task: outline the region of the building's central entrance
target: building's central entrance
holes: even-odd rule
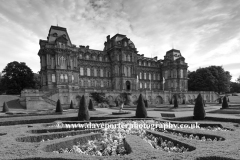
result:
[[[126,81],[126,89],[128,92],[131,88],[131,85],[129,81]]]

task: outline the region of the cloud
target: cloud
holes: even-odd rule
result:
[[[174,0],[147,0],[120,0],[116,1],[108,0],[70,0],[23,0],[19,1],[15,0],[10,0],[6,1],[0,0],[1,4],[0,9],[0,24],[1,28],[0,33],[2,39],[0,39],[0,53],[1,57],[0,70],[4,68],[6,64],[14,60],[23,61],[35,72],[40,70],[39,58],[37,54],[39,49],[39,39],[46,39],[49,29],[51,25],[58,25],[67,28],[70,37],[73,44],[80,45],[89,45],[90,48],[102,50],[108,34],[113,36],[117,33],[124,34],[132,40],[140,54],[144,54],[148,57],[157,56],[162,59],[168,50],[173,47],[180,50],[189,65],[189,69],[192,70],[202,67],[212,65],[222,65],[236,76],[240,73],[229,65],[234,64],[238,64],[237,60],[240,58],[237,53],[240,49],[239,43],[240,31],[239,25],[240,23],[240,1],[236,0],[230,2],[223,0],[213,0],[209,1],[201,0],[186,0],[182,1]]]

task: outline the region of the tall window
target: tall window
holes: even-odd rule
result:
[[[66,83],[67,81],[68,83],[68,77],[66,73],[65,75],[65,79],[64,77]]]
[[[142,78],[142,73],[140,71],[140,76],[139,76],[141,80]]]
[[[142,88],[142,83],[140,83],[140,88]]]
[[[80,75],[83,76],[84,74],[84,72],[83,67],[80,67]]]
[[[128,67],[124,66],[124,72],[125,76],[129,76],[127,74],[127,68]]]
[[[141,65],[141,61],[139,61],[139,65]]]
[[[153,80],[156,80],[155,74],[153,74]]]
[[[52,82],[56,82],[55,78],[55,74],[52,74]]]
[[[100,69],[100,77],[103,77],[103,69]]]
[[[146,73],[144,73],[144,79],[146,79]]]
[[[149,80],[151,80],[151,73],[149,73]]]
[[[60,77],[60,81],[63,82],[64,80],[63,74],[61,74]]]
[[[82,59],[82,54],[79,54],[79,58]]]
[[[91,82],[92,81],[88,80],[88,87],[91,87]]]
[[[101,87],[104,87],[103,81],[101,81]]]
[[[89,60],[89,55],[86,55],[86,59]]]
[[[117,66],[115,66],[115,72],[118,77],[119,75],[119,67]]]
[[[145,82],[145,90],[147,88],[147,84]]]
[[[87,68],[87,76],[91,76],[90,68]]]
[[[94,68],[94,76],[97,77],[97,70],[98,69]]]
[[[160,80],[160,74],[158,74],[158,80]]]
[[[99,59],[99,61],[102,61],[102,56],[100,56]]]
[[[131,77],[131,67],[128,67],[128,77]]]
[[[74,75],[72,75],[72,82],[74,82]]]

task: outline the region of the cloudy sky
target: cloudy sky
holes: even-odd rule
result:
[[[240,0],[136,0],[59,0],[0,0],[0,72],[10,62],[14,61],[25,62],[35,72],[40,71],[40,60],[37,54],[39,49],[39,39],[46,39],[49,29],[51,25],[58,25],[66,28],[73,44],[80,45],[88,45],[93,49],[102,50],[107,35],[113,36],[117,33],[124,34],[133,41],[140,54],[150,57],[158,56],[158,59],[162,59],[167,51],[173,48],[180,50],[189,65],[189,70],[194,71],[200,67],[204,67],[212,65],[218,65],[223,66],[225,70],[229,71],[233,77],[231,81],[235,81],[240,74]]]

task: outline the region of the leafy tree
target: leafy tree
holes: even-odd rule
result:
[[[236,81],[238,83],[240,83],[240,76],[239,76]]]
[[[139,118],[146,118],[147,117],[147,113],[143,99],[142,94],[140,94],[138,101],[136,112],[136,117]]]
[[[72,100],[71,99],[70,108],[70,109],[74,109]]]
[[[232,93],[237,92],[235,93],[240,93],[240,82],[236,83],[238,82],[231,82],[230,85],[230,92]]]
[[[93,92],[94,93],[90,93],[90,97],[95,101],[98,103],[109,103],[107,98],[105,97],[105,93]]]
[[[203,98],[202,98],[201,94],[199,94],[196,100],[194,108],[194,114],[193,112],[194,116],[193,118],[196,120],[202,120],[204,119],[206,114],[204,108],[203,102]]]
[[[120,104],[124,103],[125,105],[129,105],[129,104],[131,101],[129,97],[131,94],[132,93],[127,93],[123,92],[125,93],[120,93],[120,94],[116,100],[118,101],[118,104]]]
[[[224,96],[222,105],[222,109],[225,109],[229,107],[228,105],[227,98],[228,97]]]
[[[15,61],[14,62],[8,63],[4,70],[2,72],[3,76],[2,74],[1,85],[5,87],[3,88],[6,92],[8,94],[20,94],[23,89],[28,88],[34,88],[35,86],[34,75],[32,71],[25,63],[21,62],[20,63]]]
[[[62,107],[59,99],[58,99],[56,107],[56,112],[58,113],[62,113],[63,112],[63,108]]]
[[[2,112],[8,112],[9,110],[8,106],[6,102],[3,103],[3,108]]]
[[[84,94],[81,99],[78,108],[79,106],[78,119],[80,121],[82,121],[87,120],[87,122],[90,118],[88,108],[86,104],[86,100]]]
[[[192,91],[214,91],[219,93],[224,92],[229,92],[230,90],[230,84],[231,76],[229,72],[224,70],[222,66],[209,66],[211,67],[201,68],[200,68],[195,71],[189,73],[188,78],[189,78],[188,85],[188,89]]]

